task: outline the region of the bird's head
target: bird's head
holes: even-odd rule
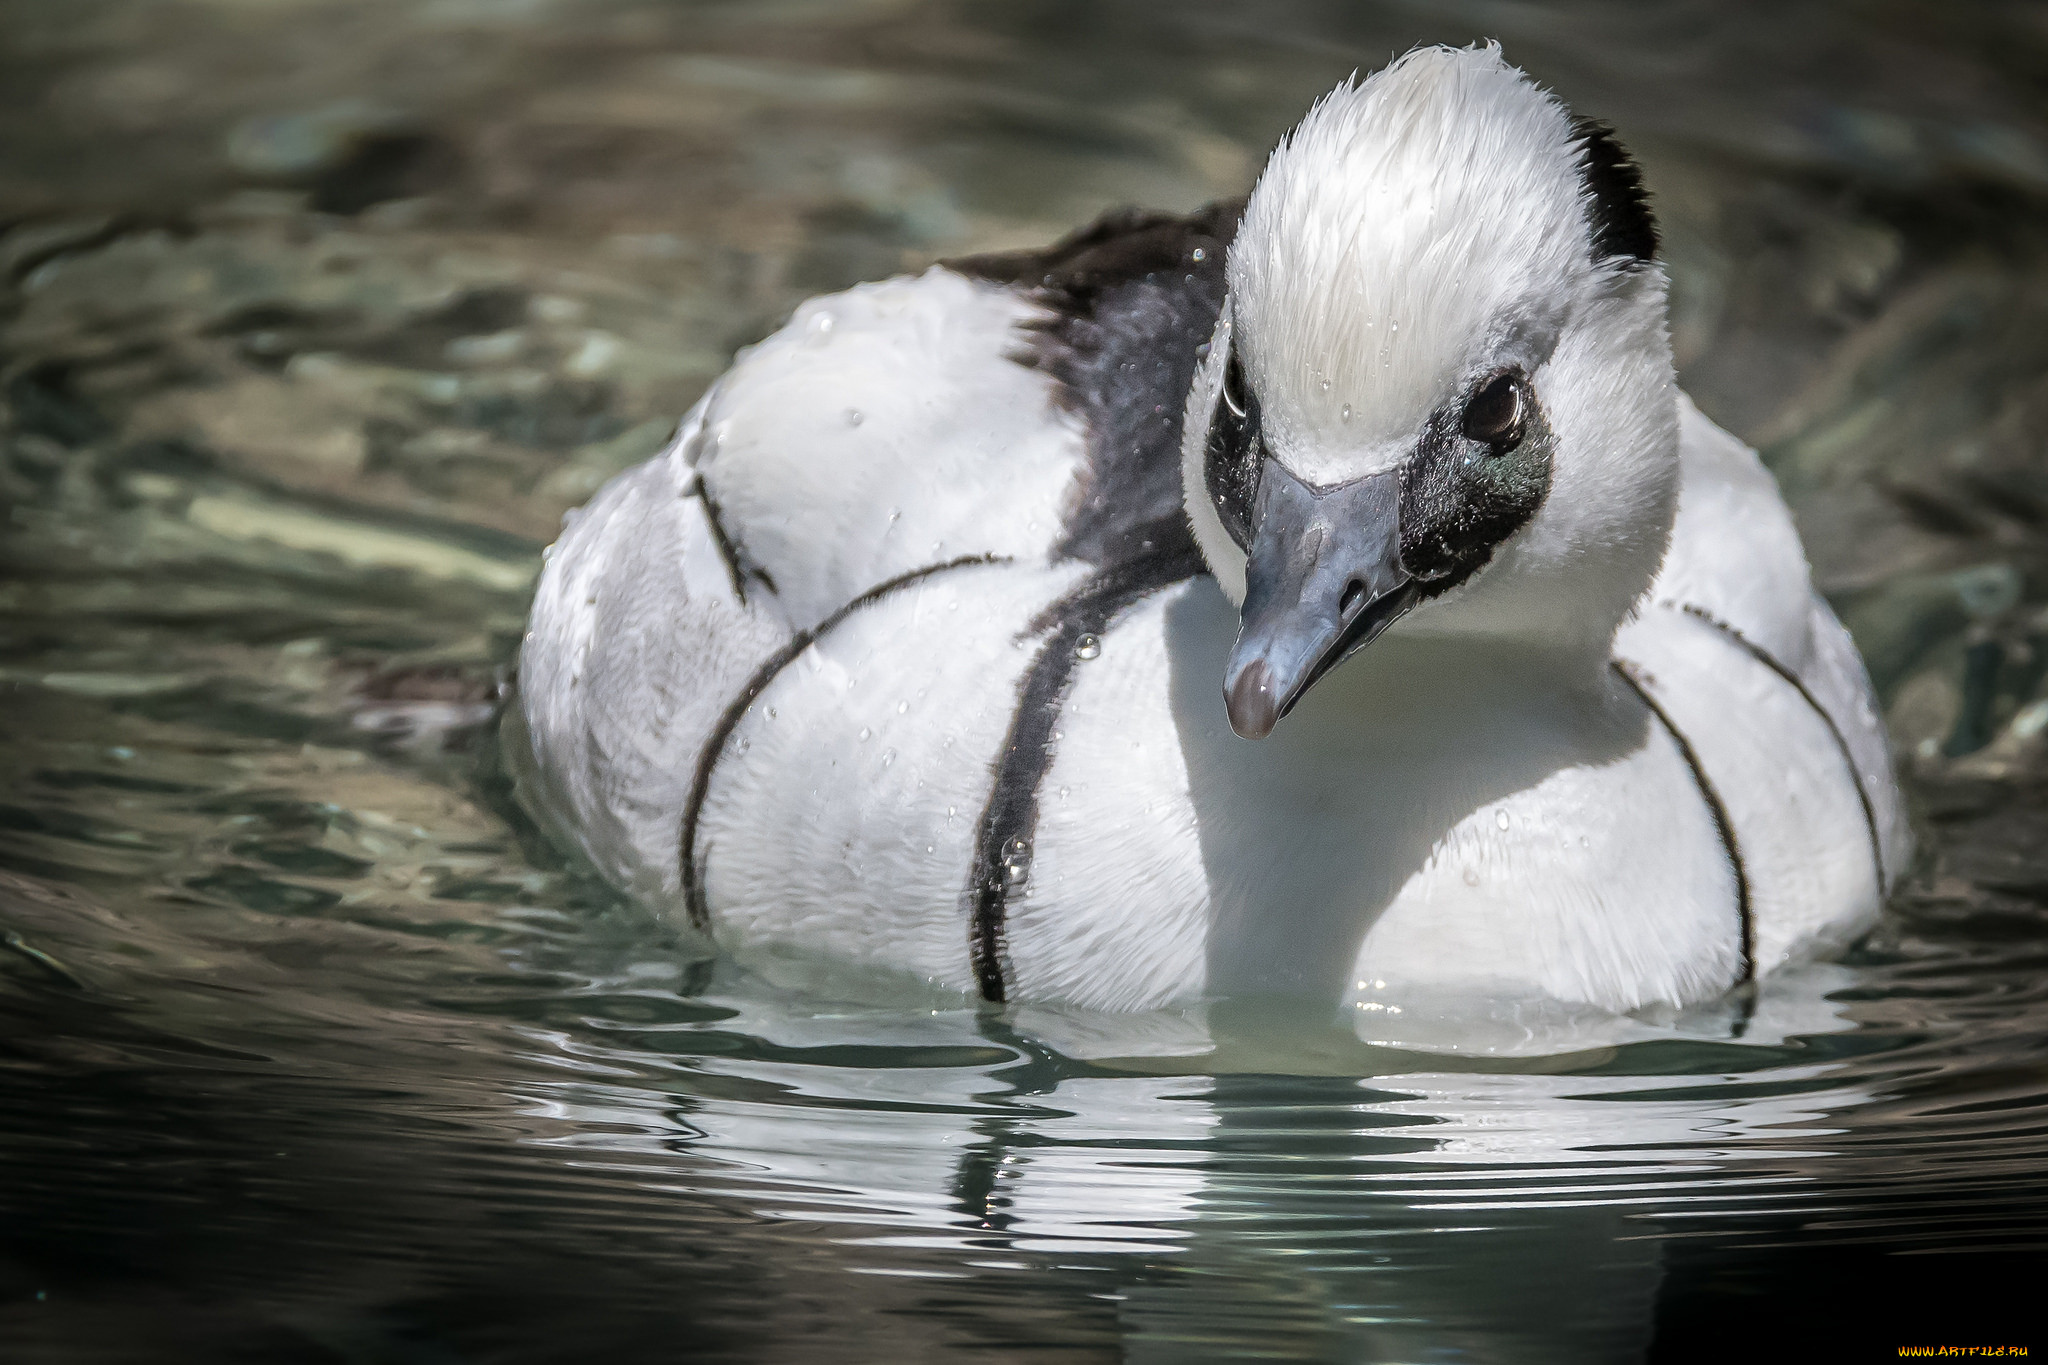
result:
[[[1488,47],[1416,50],[1368,79],[1339,86],[1277,147],[1250,198],[1228,260],[1226,302],[1189,394],[1182,458],[1187,510],[1206,560],[1243,615],[1223,686],[1234,730],[1263,737],[1320,676],[1400,619],[1402,632],[1502,636],[1602,648],[1654,575],[1668,540],[1677,487],[1677,401],[1666,329],[1666,284],[1637,170],[1604,128],[1582,122]]]

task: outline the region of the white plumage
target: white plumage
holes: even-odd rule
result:
[[[1467,369],[1499,348],[1506,326],[1554,330],[1588,274],[1611,273],[1586,257],[1576,161],[1562,108],[1521,83],[1493,48],[1476,51],[1421,49],[1371,80],[1348,82],[1322,98],[1274,154],[1247,210],[1228,273],[1239,323],[1265,343],[1248,367],[1270,418],[1267,432],[1276,453],[1321,483],[1394,463],[1413,428]]]
[[[1163,271],[1147,256],[1182,228],[1154,218],[1076,238],[1038,263],[974,261],[809,302],[711,388],[661,456],[615,481],[564,528],[536,598],[510,743],[528,805],[616,884],[757,965],[825,964],[869,982],[1122,1011],[1271,992],[1325,999],[1367,1037],[1456,1043],[1457,1021],[1698,1003],[1779,964],[1837,949],[1869,924],[1911,848],[1882,735],[1853,646],[1813,589],[1790,517],[1757,459],[1676,392],[1664,329],[1665,279],[1587,131],[1489,48],[1421,51],[1327,97],[1273,156],[1221,261],[1203,236]],[[1321,663],[1268,705],[1218,690],[1299,636]],[[1379,568],[1350,571],[1335,508],[1393,506],[1381,515]],[[1130,508],[1114,550],[1075,529]],[[1186,514],[1146,520],[1160,487],[1185,489]],[[1326,569],[1343,602],[1315,597]]]

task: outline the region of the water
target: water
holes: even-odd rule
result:
[[[2048,485],[2038,436],[2048,415],[2048,28],[2030,6],[841,4],[99,2],[5,9],[0,457],[0,1346],[24,1360],[1138,1359],[1610,1360],[1894,1358],[1899,1343],[2035,1344],[2046,1224]],[[1267,1008],[1110,1020],[1043,1010],[863,1009],[707,961],[555,856],[507,804],[490,721],[558,515],[657,444],[705,381],[805,295],[961,251],[1043,241],[1111,202],[1186,208],[1245,185],[1263,147],[1329,83],[1417,40],[1487,34],[1640,149],[1665,223],[1683,379],[1705,408],[1764,449],[1881,687],[1929,851],[1881,928],[1844,963],[1772,978],[1754,1000],[1646,1023],[1639,1042],[1518,1061],[1387,1052]]]

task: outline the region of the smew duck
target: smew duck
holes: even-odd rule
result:
[[[1657,234],[1638,169],[1606,127],[1574,116],[1489,47],[1419,50],[1324,97],[1272,155],[1249,198],[1185,216],[1114,213],[1046,251],[976,256],[806,303],[708,390],[662,455],[616,479],[566,524],[538,585],[508,738],[529,808],[621,888],[751,963],[820,962],[978,997],[1123,1011],[1270,993],[1326,1000],[1367,1035],[1403,1011],[1557,1007],[1617,1013],[1714,999],[1782,964],[1835,952],[1868,927],[1911,851],[1886,742],[1857,652],[1814,588],[1788,511],[1755,454],[1703,416],[1675,386]]]

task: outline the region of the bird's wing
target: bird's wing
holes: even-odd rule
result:
[[[802,304],[782,330],[743,352],[707,396],[702,428],[683,455],[695,467],[744,575],[774,596],[794,623],[813,624],[876,584],[928,564],[974,555],[1041,563],[1049,558],[1086,457],[1081,424],[1056,404],[1052,378],[1012,359],[1040,310],[1013,289],[936,268],[920,276],[868,284]]]
[[[1038,564],[1076,560],[1104,570],[1166,552],[1199,564],[1182,510],[1180,420],[1197,359],[1222,307],[1225,259],[1241,205],[1233,201],[1184,216],[1114,213],[1046,250],[958,258],[917,276],[864,285],[799,306],[787,326],[741,356],[708,396],[702,432],[688,453],[743,566],[778,595],[794,621],[817,620],[865,588],[927,563],[976,554]]]
[[[807,794],[839,810],[871,810],[869,785],[846,789],[862,755],[901,753],[899,773],[953,773],[980,794],[939,803],[941,783],[913,783],[930,809],[897,809],[866,828],[876,847],[832,845],[829,861],[855,876],[877,874],[873,892],[906,922],[956,917],[960,895],[987,880],[1003,846],[1026,836],[1048,749],[1010,738],[1048,727],[1065,689],[1056,662],[1143,595],[1201,572],[1179,496],[1179,421],[1195,348],[1214,326],[1233,207],[1188,218],[1116,215],[1045,252],[970,259],[808,302],[713,385],[662,456],[614,481],[567,528],[544,573],[523,658],[514,752],[527,803],[619,885],[704,925],[750,902],[736,876],[795,824]],[[900,904],[917,880],[880,874],[916,833],[950,823],[976,832],[925,908]],[[861,718],[846,690],[817,690],[833,666],[887,682],[890,720],[933,706],[919,732],[869,746],[889,725]],[[971,745],[929,718],[985,713],[997,732]],[[801,736],[785,754],[755,729],[780,715],[775,734]],[[813,908],[830,918],[856,903],[842,894]],[[783,879],[783,901],[810,905]]]

